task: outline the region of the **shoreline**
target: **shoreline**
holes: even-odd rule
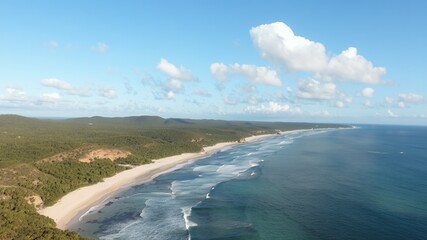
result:
[[[150,181],[160,175],[175,170],[179,165],[184,164],[207,157],[228,147],[251,142],[267,137],[277,135],[275,134],[266,134],[262,135],[258,135],[245,138],[243,142],[226,142],[218,143],[212,146],[204,147],[202,151],[195,153],[185,153],[181,154],[154,160],[152,163],[140,165],[136,167],[120,172],[111,177],[106,178],[101,182],[91,185],[79,188],[63,196],[58,202],[51,206],[38,210],[39,214],[46,216],[54,220],[58,228],[64,230],[68,229],[68,226],[72,224],[74,219],[83,211],[103,201],[106,197],[119,191],[137,184],[142,184]]]

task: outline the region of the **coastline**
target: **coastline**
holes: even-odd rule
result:
[[[74,218],[82,211],[102,201],[107,196],[124,188],[150,181],[158,175],[166,173],[175,169],[178,165],[192,161],[204,158],[208,156],[224,149],[224,148],[255,141],[267,137],[277,135],[275,134],[266,134],[262,135],[258,135],[245,138],[243,142],[225,142],[216,144],[212,146],[204,147],[202,151],[197,153],[186,153],[154,160],[152,163],[142,165],[120,172],[113,176],[105,179],[101,182],[88,186],[83,187],[73,191],[61,198],[58,202],[51,206],[38,210],[38,213],[53,219],[59,229],[66,230]]]

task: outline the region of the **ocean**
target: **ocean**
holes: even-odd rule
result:
[[[109,197],[85,213],[71,229],[83,235],[100,239],[271,239],[412,239],[427,239],[427,127],[362,125],[352,129],[318,130],[299,131],[270,137],[254,142],[230,147],[203,159],[186,164],[171,172],[159,176],[150,182],[134,186]]]

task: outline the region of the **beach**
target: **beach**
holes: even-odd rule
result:
[[[252,142],[275,134],[267,134],[263,135],[252,136],[244,139],[243,143],[235,142],[229,142],[219,143],[213,146],[205,147],[201,152],[195,153],[186,153],[155,160],[151,163],[142,165],[123,171],[96,184],[80,188],[66,195],[53,205],[37,211],[42,215],[46,216],[53,219],[59,229],[67,229],[70,222],[82,211],[102,201],[103,199],[120,190],[137,184],[141,184],[149,181],[160,174],[165,173],[174,169],[179,165],[195,160],[201,159],[222,149],[247,142]]]

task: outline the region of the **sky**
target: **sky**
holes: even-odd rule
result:
[[[227,0],[207,1],[186,0],[182,1],[88,1],[84,0],[64,1],[17,1],[0,0],[0,114],[17,114],[32,117],[57,117],[61,118],[98,116],[113,117],[149,115],[178,118],[271,121],[407,124],[427,125],[427,14],[427,1],[420,0],[396,1],[391,0],[327,1],[304,0],[292,1],[231,1]]]

